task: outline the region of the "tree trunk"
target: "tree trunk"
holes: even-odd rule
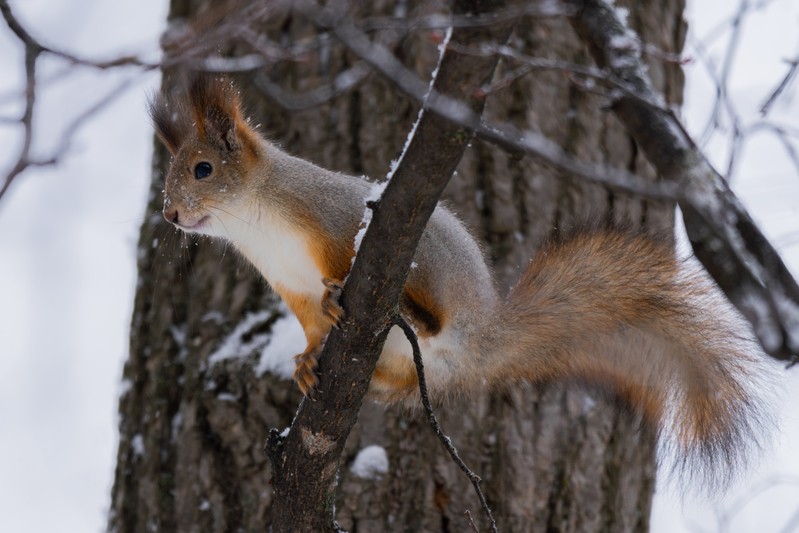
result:
[[[269,429],[288,426],[301,396],[290,382],[259,370],[260,353],[276,320],[286,313],[256,273],[224,243],[188,239],[166,225],[160,214],[162,179],[169,157],[160,146],[155,149],[153,184],[139,244],[139,279],[131,330],[131,352],[123,373],[128,386],[120,401],[120,441],[109,528],[118,531],[264,531],[270,524],[271,468],[262,448]],[[542,391],[523,386],[441,406],[439,419],[468,464],[484,479],[484,487],[501,531],[646,531],[655,477],[653,436],[639,430],[640,422],[618,410],[600,394],[582,388],[557,386]],[[673,224],[673,206],[641,201],[571,180],[537,164],[475,141],[445,194],[448,203],[486,244],[501,286],[509,287],[543,240],[553,232],[584,222],[611,221],[661,230]],[[485,526],[471,485],[443,451],[420,414],[366,403],[348,443],[336,506],[339,525],[351,531],[468,531],[467,509],[484,530]],[[242,76],[238,80],[264,134],[288,151],[328,168],[380,178],[398,155],[419,108],[375,75],[357,89],[309,111],[288,113],[263,97]],[[656,175],[616,119],[602,109],[603,100],[578,88],[561,72],[537,71],[489,97],[486,116],[542,132],[582,159],[623,167],[654,180]],[[590,65],[590,58],[565,19],[521,18],[510,42],[531,55]],[[629,22],[647,42],[664,51],[679,51],[684,37],[683,0],[647,1],[629,3]],[[326,82],[355,60],[331,41],[328,56],[270,67],[268,76],[289,91],[304,91]],[[414,34],[395,46],[396,55],[422,75],[427,77],[438,55],[428,34]],[[389,471],[378,478],[360,478],[349,469],[357,452],[372,443],[386,449]],[[653,58],[648,73],[673,105],[681,102],[682,76],[679,66]],[[287,11],[271,19],[265,31],[286,41],[314,34],[312,25]],[[194,0],[172,0],[171,19],[192,17],[208,4]],[[393,13],[393,2],[371,2],[358,13]],[[412,15],[436,9],[425,5],[408,9]]]

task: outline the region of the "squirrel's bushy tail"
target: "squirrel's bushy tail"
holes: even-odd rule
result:
[[[535,383],[575,379],[607,388],[628,403],[662,434],[661,442],[676,447],[678,460],[694,474],[697,458],[712,481],[722,481],[761,434],[762,413],[750,383],[760,371],[757,350],[731,309],[697,271],[676,258],[669,245],[654,238],[616,231],[587,231],[546,246],[535,256],[500,311],[499,345],[511,353],[493,373],[504,383],[525,378]]]

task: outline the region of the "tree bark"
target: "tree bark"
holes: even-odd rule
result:
[[[120,400],[120,443],[109,528],[118,531],[264,531],[271,523],[271,466],[262,449],[270,429],[288,426],[301,396],[289,381],[256,372],[260,353],[274,322],[284,313],[259,276],[223,243],[188,240],[166,225],[160,214],[162,178],[169,157],[156,146],[152,189],[139,244],[139,279],[131,329],[131,352],[123,372],[129,387]],[[447,404],[439,409],[440,421],[469,465],[484,479],[484,487],[501,531],[646,531],[655,476],[653,437],[637,428],[640,422],[615,409],[602,395],[574,387],[534,390],[522,387]],[[536,249],[551,232],[591,220],[622,222],[658,231],[672,226],[674,206],[627,197],[563,176],[530,161],[474,141],[444,194],[447,201],[485,243],[502,287],[511,285]],[[366,403],[347,443],[336,503],[338,524],[351,531],[468,531],[467,508],[481,528],[485,528],[472,487],[439,445],[421,414]],[[318,107],[289,113],[266,99],[241,76],[245,99],[266,135],[287,150],[328,168],[380,178],[399,154],[419,108],[375,74],[356,89]],[[656,181],[655,173],[615,118],[601,109],[603,99],[584,93],[559,72],[537,72],[488,97],[487,115],[540,131],[585,161],[612,164]],[[538,19],[520,18],[511,43],[532,55],[590,64],[591,58],[564,18]],[[667,51],[679,51],[684,36],[683,1],[627,2],[630,22],[645,42]],[[288,91],[300,92],[325,83],[356,60],[333,42],[327,55],[315,55],[305,62],[279,62],[266,74]],[[439,54],[428,33],[415,33],[393,48],[406,65],[427,78]],[[389,472],[377,479],[361,479],[349,470],[357,451],[371,443],[384,447],[389,459]],[[651,60],[648,73],[670,103],[680,104],[683,77],[677,64]],[[287,10],[272,17],[264,31],[288,41],[315,34],[309,22]],[[172,0],[170,19],[189,18],[208,6],[198,0]],[[234,332],[241,342],[238,355],[217,362],[212,356]],[[394,3],[379,1],[361,7],[358,14],[392,14]],[[410,15],[439,9],[439,5],[408,5]],[[248,318],[250,325],[243,332],[234,330]]]

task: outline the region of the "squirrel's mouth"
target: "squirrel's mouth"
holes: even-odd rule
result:
[[[175,225],[184,231],[193,232],[199,231],[204,226],[206,222],[209,218],[209,215],[204,215],[206,216],[201,217],[198,221],[192,224],[186,224],[176,223]]]

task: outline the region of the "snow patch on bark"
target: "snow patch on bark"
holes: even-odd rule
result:
[[[351,472],[357,477],[364,479],[377,479],[388,472],[389,463],[386,451],[383,447],[375,445],[370,445],[360,450],[350,468]]]
[[[131,448],[135,456],[143,457],[145,453],[145,449],[144,442],[142,435],[138,433],[132,437],[131,442]]]
[[[270,339],[262,351],[256,371],[256,375],[260,377],[267,372],[287,380],[292,379],[295,367],[293,356],[302,352],[306,341],[301,324],[293,314],[287,312],[286,316],[280,318],[272,326]]]
[[[272,316],[272,312],[266,311],[261,311],[247,314],[244,318],[225,339],[216,351],[211,354],[208,361],[212,366],[227,359],[242,357],[247,354],[262,347],[270,340],[270,333],[264,333],[248,336],[254,327],[266,321]]]

